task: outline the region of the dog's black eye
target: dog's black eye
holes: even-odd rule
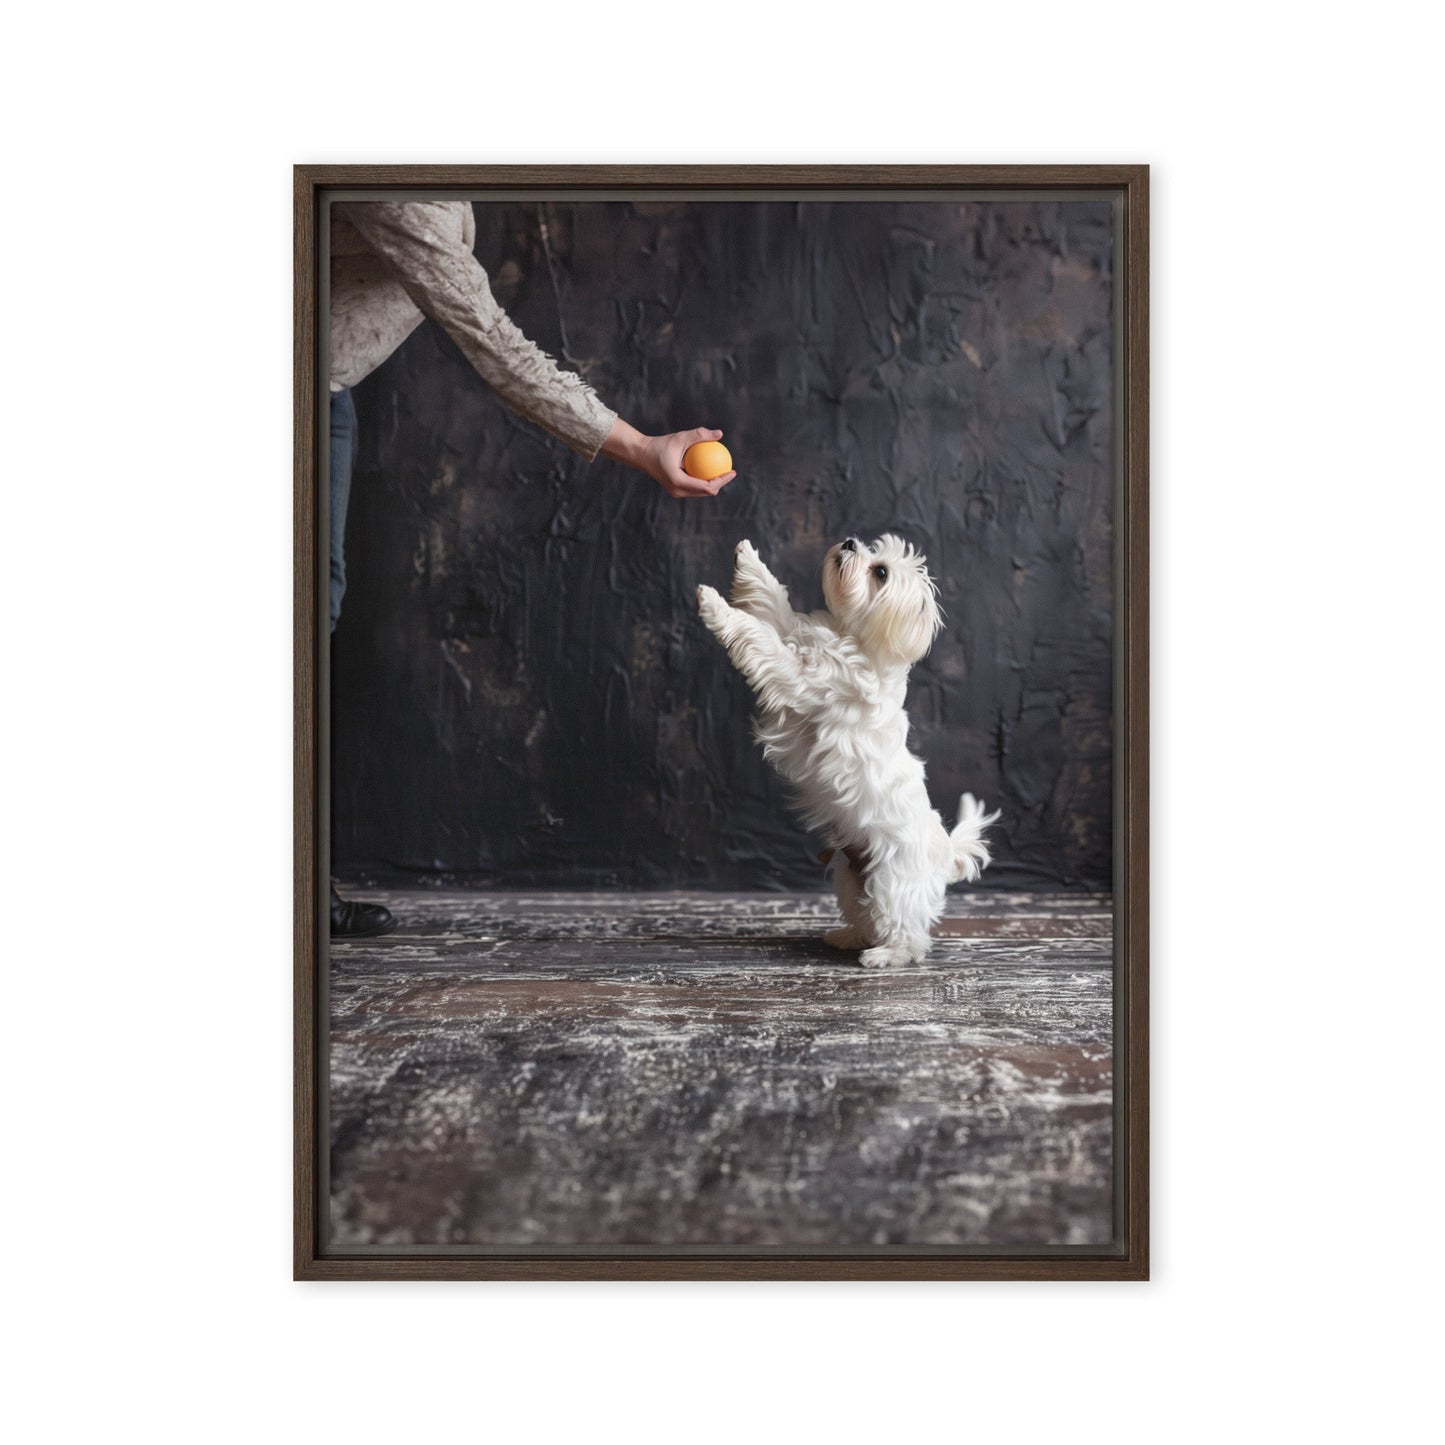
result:
[[[888,569],[884,566],[880,565],[873,568],[873,573],[881,583],[886,582],[888,575]]]

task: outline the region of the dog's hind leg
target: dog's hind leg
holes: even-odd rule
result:
[[[824,940],[828,945],[839,950],[854,951],[866,948],[873,942],[867,908],[865,904],[862,881],[848,861],[840,853],[835,859],[833,878],[836,897],[844,921],[842,926],[825,933]]]
[[[731,605],[767,624],[784,637],[791,635],[796,615],[790,605],[787,591],[769,571],[750,541],[745,540],[738,543],[735,552],[735,568],[730,597]]]
[[[931,926],[941,914],[943,905],[943,886],[932,886],[925,860],[896,853],[870,871],[865,901],[874,943],[859,955],[859,964],[867,969],[901,966],[923,961],[931,950]]]

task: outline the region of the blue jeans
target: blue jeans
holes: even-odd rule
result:
[[[356,410],[349,390],[341,390],[330,394],[330,418],[329,597],[330,629],[334,632],[346,586],[344,554],[344,536],[353,468],[357,430]]]

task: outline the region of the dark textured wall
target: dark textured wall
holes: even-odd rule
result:
[[[333,647],[333,863],[442,870],[520,885],[822,886],[821,866],[748,734],[748,689],[695,615],[694,587],[705,580],[725,591],[735,542],[749,536],[801,607],[822,605],[816,577],[824,549],[841,535],[895,530],[926,549],[948,617],[947,629],[913,678],[909,708],[935,803],[948,821],[965,786],[1002,810],[990,885],[1109,887],[1111,840],[1111,213],[1107,203],[1010,201],[479,204],[477,252],[503,305],[527,334],[588,379],[621,415],[648,432],[703,424],[723,427],[740,476],[716,501],[673,502],[651,480],[603,459],[591,465],[504,409],[431,322],[356,391],[361,436],[348,536],[349,593]]]

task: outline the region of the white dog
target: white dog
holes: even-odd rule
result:
[[[795,785],[804,819],[827,837],[844,926],[825,935],[830,946],[861,951],[862,966],[883,967],[920,962],[930,949],[930,929],[942,914],[947,884],[975,880],[991,860],[983,831],[998,818],[965,792],[951,834],[928,802],[922,762],[907,749],[908,720],[903,707],[909,668],[927,652],[942,623],[924,558],[895,536],[886,534],[870,547],[851,536],[826,554],[822,577],[827,610],[799,615],[748,540],[737,545],[730,605],[711,587],[698,587],[699,613],[756,692],[760,708],[754,732],[777,772]]]

